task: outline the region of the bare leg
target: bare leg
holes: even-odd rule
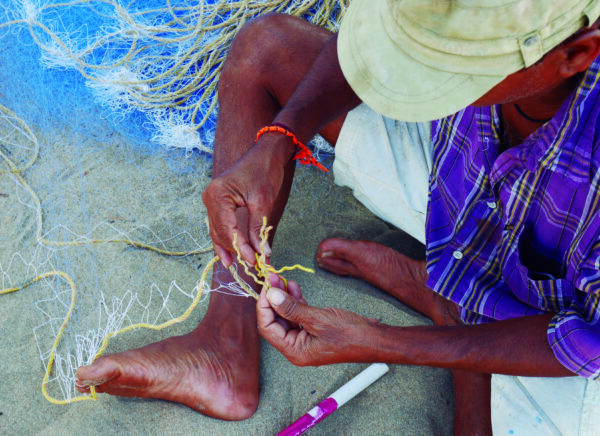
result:
[[[454,385],[455,408],[454,423],[454,434],[457,436],[492,436],[491,411],[491,374],[469,372],[461,370],[452,370]]]
[[[461,322],[456,305],[437,294],[426,286],[427,274],[425,262],[413,260],[392,249],[373,242],[348,240],[331,238],[322,241],[318,248],[317,261],[320,267],[339,275],[347,275],[365,280],[375,286],[398,299],[408,306],[430,318],[437,325],[455,325]],[[455,401],[455,411],[454,430],[456,435],[491,435],[491,411],[490,407],[491,375],[457,370],[453,370]]]
[[[425,261],[415,261],[390,248],[374,242],[366,241],[353,241],[342,239],[332,238],[322,241],[318,248],[317,261],[320,267],[336,274],[352,276],[366,281],[398,299],[411,308],[430,318],[438,325],[448,325],[460,322],[457,309],[455,305],[426,287],[427,275]]]
[[[254,300],[213,293],[206,316],[194,331],[184,336],[170,338],[142,348],[100,358],[90,366],[80,368],[77,373],[79,382],[84,386],[97,385],[97,391],[115,395],[158,398],[181,403],[207,415],[230,420],[245,419],[253,414],[258,404],[259,339],[256,327]],[[270,15],[249,23],[236,38],[222,72],[219,87],[220,114],[216,134],[213,173],[219,175],[241,157],[252,145],[257,130],[270,123],[291,94],[331,35],[328,31],[315,27],[301,20],[286,16]],[[278,195],[273,213],[268,222],[276,227],[287,201],[294,171],[293,161],[286,168],[285,183]],[[213,274],[213,288],[220,282],[229,282],[233,279],[219,263]],[[338,120],[326,127],[321,133],[334,143],[342,121]]]

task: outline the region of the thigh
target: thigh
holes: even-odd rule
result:
[[[336,146],[333,170],[336,184],[351,188],[357,199],[377,216],[404,231],[421,242],[425,244],[425,223],[428,193],[428,180],[432,165],[432,147],[430,123],[409,123],[392,120],[376,113],[364,104],[349,112]]]

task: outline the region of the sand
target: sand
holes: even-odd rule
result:
[[[37,163],[23,176],[41,198],[45,234],[50,239],[65,240],[81,234],[108,237],[120,232],[145,241],[168,240],[168,248],[191,248],[206,238],[200,194],[209,179],[202,176],[204,158],[171,151],[141,147],[102,118],[105,109],[78,108],[76,98],[70,113],[77,115],[65,121],[63,112],[47,112],[42,122],[22,107],[35,100],[37,83],[23,82],[5,62],[0,82],[19,87],[18,93],[0,91],[0,103],[12,107],[33,128],[42,149]],[[12,295],[0,296],[0,434],[81,435],[205,435],[268,435],[284,428],[364,368],[364,364],[343,364],[314,368],[296,368],[266,342],[261,345],[261,386],[259,407],[254,417],[242,422],[225,422],[203,416],[184,406],[159,400],[129,399],[100,395],[98,400],[60,406],[49,404],[40,392],[44,369],[40,356],[51,344],[54,330],[66,308],[54,303],[55,319],[44,324],[43,310],[49,311],[48,290],[66,285],[52,282],[50,287],[35,285]],[[174,282],[187,293],[192,290],[209,255],[172,258],[113,244],[57,250],[40,247],[35,238],[35,214],[27,195],[11,176],[0,176],[0,274],[5,283],[19,283],[54,266],[70,271],[76,281],[80,294],[75,319],[69,331],[71,340],[98,321],[96,311],[100,294],[113,295],[122,302],[127,290],[137,292],[140,300],[148,299],[148,311],[161,311],[161,294],[172,288]],[[276,236],[272,261],[277,266],[299,263],[316,269],[316,275],[293,272],[287,276],[299,282],[309,304],[323,307],[336,306],[395,325],[426,325],[429,321],[368,284],[355,279],[338,277],[319,269],[314,260],[317,244],[330,235],[376,240],[415,257],[423,257],[423,246],[372,215],[354,199],[349,191],[335,186],[330,175],[302,167],[298,172],[289,205]],[[448,370],[392,365],[389,373],[313,430],[310,434],[352,435],[379,434],[426,435],[451,434],[453,406],[451,378]],[[207,308],[206,298],[185,323],[161,332],[142,331],[125,335],[111,342],[108,352],[132,348],[193,329]],[[183,312],[191,299],[174,288],[167,308],[173,316]],[[69,233],[59,225],[68,223]],[[24,137],[8,132],[22,142]]]

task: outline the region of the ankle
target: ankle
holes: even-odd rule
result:
[[[198,336],[202,338],[218,337],[220,342],[234,343],[238,344],[242,341],[247,341],[252,342],[258,339],[258,333],[256,327],[256,303],[254,298],[214,293],[210,297],[210,301],[208,309],[205,315],[198,326],[192,333],[194,336]]]
[[[255,392],[250,392],[246,390],[241,391],[232,393],[234,394],[222,404],[223,411],[222,415],[226,420],[235,421],[239,421],[248,419],[253,416],[257,409],[259,404],[259,393],[257,389]]]
[[[426,287],[427,280],[428,276],[425,261],[416,261],[394,250],[390,249],[393,253],[395,260],[392,264],[389,274],[384,275],[380,277],[381,282],[379,287],[386,292],[394,294],[400,293],[420,291]]]

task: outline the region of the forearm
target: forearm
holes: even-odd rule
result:
[[[547,341],[546,333],[552,314],[541,315],[518,318],[486,324],[470,326],[396,327],[384,325],[373,326],[373,332],[363,345],[370,348],[369,354],[373,361],[449,368],[477,372],[529,376],[567,376],[575,375],[561,365],[555,357]]]

